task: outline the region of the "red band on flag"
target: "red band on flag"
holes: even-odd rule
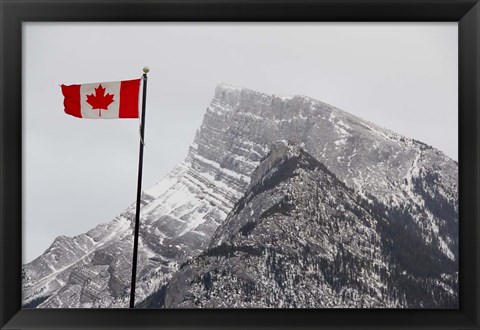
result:
[[[119,118],[139,118],[138,109],[138,100],[140,84],[140,79],[134,79],[136,80],[123,81],[121,82],[120,91],[120,99],[119,114]]]
[[[61,85],[62,91],[63,96],[64,94],[64,109],[65,113],[66,113],[79,118],[82,118],[81,112],[80,99],[80,85],[71,85],[67,86],[65,85]]]

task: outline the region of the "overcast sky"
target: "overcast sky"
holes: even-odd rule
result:
[[[24,141],[23,252],[24,263],[30,261],[47,249],[57,235],[79,235],[100,223],[108,222],[135,201],[136,195],[139,132],[137,120],[94,120],[78,119],[64,114],[60,84],[68,84],[123,80],[140,78],[143,66],[151,67],[148,84],[143,188],[147,189],[161,179],[175,164],[184,159],[218,83],[224,82],[268,93],[286,96],[300,94],[318,99],[397,132],[424,142],[441,150],[453,159],[457,160],[457,23],[173,23],[74,23],[24,23],[23,28],[23,134]]]

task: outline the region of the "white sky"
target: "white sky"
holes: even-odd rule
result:
[[[457,160],[457,82],[457,23],[102,23],[25,23],[23,27],[23,183],[23,259],[26,263],[41,254],[58,235],[77,235],[112,219],[136,199],[138,152],[138,120],[88,120],[71,117],[63,113],[63,99],[59,84],[69,84],[133,79],[141,77],[143,65],[151,68],[148,84],[143,188],[148,189],[184,158],[218,83],[224,82],[272,94],[287,95],[303,94],[318,99],[397,132],[434,146]]]

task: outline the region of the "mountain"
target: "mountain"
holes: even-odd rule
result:
[[[429,248],[458,266],[458,164],[439,151],[418,141],[397,134],[331,106],[305,96],[280,97],[222,84],[217,87],[186,158],[155,186],[143,192],[136,301],[140,304],[145,298],[158,295],[181,265],[204,252],[209,246],[213,235],[247,191],[261,160],[269,153],[272,142],[283,139],[298,145],[319,162],[359,196],[376,204],[391,225],[385,228],[394,232],[401,223],[408,222],[409,232],[417,234]],[[74,237],[60,237],[38,258],[23,266],[23,307],[128,307],[134,210],[132,205],[111,222],[97,227],[87,233]],[[406,258],[415,256],[396,256]]]
[[[303,150],[282,141],[273,145],[271,151],[254,173],[246,193],[215,233],[208,249],[194,259],[183,264],[162,292],[149,302],[151,306],[162,305],[168,308],[262,308],[326,308],[330,307],[345,308],[449,308],[458,307],[458,291],[455,263],[446,256],[430,246],[415,230],[414,223],[393,224],[384,214],[385,209],[377,202],[364,198],[348,187],[322,164]]]

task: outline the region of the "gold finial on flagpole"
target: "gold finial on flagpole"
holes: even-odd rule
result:
[[[144,66],[143,71],[146,75],[149,71],[150,70],[149,67],[145,67]]]

